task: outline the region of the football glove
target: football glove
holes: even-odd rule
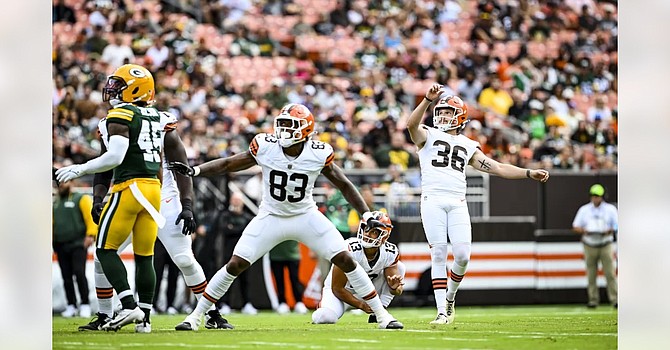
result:
[[[172,161],[168,163],[167,167],[169,171],[170,170],[175,171],[183,175],[192,177],[195,176],[195,172],[194,168],[188,165],[181,162],[176,161]]]
[[[75,179],[82,176],[86,174],[84,164],[75,164],[58,169],[55,173],[57,182],[62,183]]]
[[[94,197],[94,202],[91,211],[92,218],[95,224],[99,225],[99,223],[104,206],[104,203],[102,203],[102,198],[96,197]]]
[[[184,222],[182,230],[182,234],[189,235],[196,231],[196,222],[192,211],[190,207],[183,207],[182,211],[181,211],[176,220],[175,225],[178,225],[181,220],[185,221]]]

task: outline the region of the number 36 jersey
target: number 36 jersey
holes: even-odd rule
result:
[[[255,136],[248,148],[262,169],[263,175],[263,188],[262,199],[259,209],[259,215],[266,214],[281,216],[292,216],[304,213],[317,207],[313,197],[314,184],[323,168],[330,165],[334,158],[334,152],[330,145],[319,141],[307,140],[302,151],[297,158],[286,156],[274,135],[262,133]]]
[[[479,143],[468,138],[462,134],[454,135],[443,132],[437,129],[421,125],[426,131],[427,137],[426,142],[422,148],[418,150],[422,181],[422,193],[443,194],[456,195],[465,198],[467,184],[466,181],[465,169],[479,146]]]

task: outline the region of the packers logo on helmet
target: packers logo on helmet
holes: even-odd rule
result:
[[[131,103],[143,102],[150,106],[153,103],[155,92],[154,80],[152,74],[145,68],[141,66],[133,64],[127,64],[117,68],[112,75],[108,77],[105,87],[103,89],[103,101],[109,101],[116,100]]]

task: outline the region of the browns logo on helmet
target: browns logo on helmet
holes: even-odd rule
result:
[[[282,147],[289,147],[300,142],[305,141],[315,133],[315,118],[309,109],[305,106],[301,104],[288,104],[283,107],[274,122],[274,134]]]
[[[442,131],[446,131],[460,128],[465,125],[468,115],[467,106],[460,97],[454,95],[451,95],[440,98],[433,111],[433,123],[436,128]],[[446,111],[453,111],[451,115],[447,114]]]

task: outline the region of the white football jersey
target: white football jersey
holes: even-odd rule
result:
[[[454,135],[443,132],[437,129],[421,125],[426,131],[427,139],[423,147],[417,151],[420,164],[422,181],[422,193],[445,194],[462,196],[464,199],[466,192],[466,180],[465,169],[476,150],[479,146],[479,143],[468,138],[462,134]]]
[[[283,149],[279,144],[275,136],[271,134],[262,133],[255,136],[248,148],[262,169],[262,179],[263,183],[262,198],[259,208],[259,215],[264,213],[282,216],[292,216],[304,213],[317,207],[313,197],[314,184],[323,168],[331,164],[334,158],[334,151],[330,145],[319,141],[307,140],[300,155],[294,159],[284,154]]]
[[[396,245],[387,241],[379,248],[380,252],[378,258],[375,263],[371,266],[359,241],[356,237],[351,237],[346,240],[349,249],[355,261],[363,268],[374,284],[377,287],[382,285],[382,283],[386,283],[386,278],[383,270],[397,264],[399,260],[399,251]],[[332,266],[324,283],[325,287],[331,288],[332,284]],[[354,293],[354,289],[348,281],[345,286],[345,287],[349,292]]]
[[[167,160],[163,156],[162,165],[162,177],[161,198],[165,199],[171,197],[178,196],[179,192],[173,175],[171,171],[167,170]],[[164,149],[164,137],[165,133],[176,130],[177,124],[177,120],[175,116],[167,112],[160,112],[160,124],[162,129],[161,138],[161,149]],[[106,125],[106,118],[104,118],[99,121],[98,128],[102,140],[106,148],[108,147],[109,137]]]

